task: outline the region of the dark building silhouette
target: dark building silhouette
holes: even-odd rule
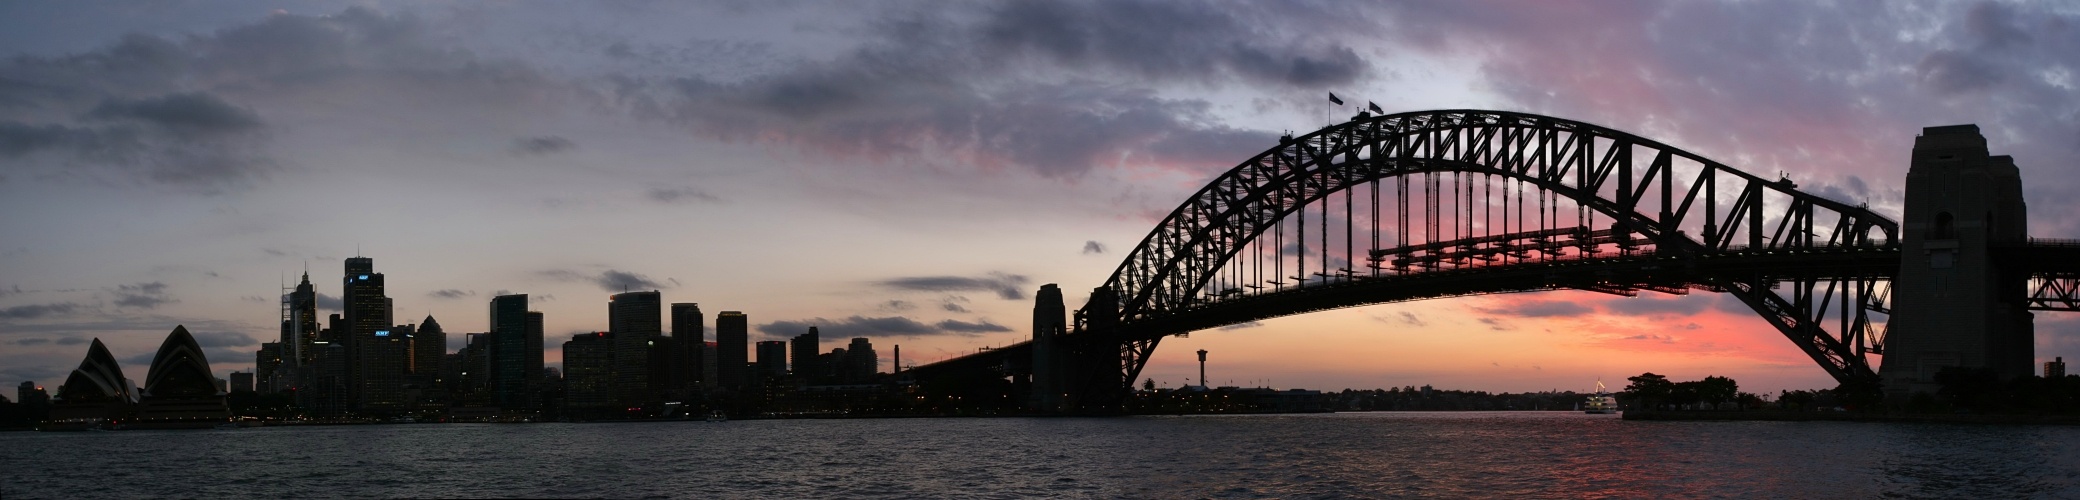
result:
[[[565,395],[567,408],[577,410],[609,408],[614,405],[612,389],[612,372],[614,348],[612,334],[605,332],[592,332],[574,335],[571,339],[563,344]]]
[[[285,344],[277,342],[262,343],[260,349],[255,352],[255,359],[256,391],[263,393],[273,393],[283,390],[287,383],[289,366],[285,366],[284,349]]]
[[[1905,398],[1916,392],[1937,392],[1936,374],[1946,367],[1985,368],[2007,379],[2031,374],[2033,361],[2033,316],[2026,308],[2028,274],[1991,257],[1993,248],[2027,241],[2027,217],[2018,169],[2010,156],[1990,156],[1986,141],[1975,125],[1928,127],[1916,139],[1906,183],[1900,271],[1891,288],[1893,308],[1887,323],[1886,351],[1879,371],[1888,397]]]
[[[46,390],[32,381],[24,381],[18,386],[17,403],[21,405],[23,415],[30,422],[38,422],[48,419],[51,404],[50,396]]]
[[[524,294],[497,296],[491,301],[490,316],[491,343],[488,356],[491,365],[489,384],[493,404],[505,410],[524,411],[536,408],[537,382],[541,375],[543,366],[541,314],[527,310],[529,297]]]
[[[860,337],[852,339],[844,355],[845,373],[843,377],[845,383],[866,383],[873,379],[878,370],[878,356],[868,338]]]
[[[681,395],[689,394],[698,389],[702,382],[706,366],[704,362],[706,341],[704,316],[696,303],[675,303],[670,306],[671,333],[676,345],[681,351],[682,361],[675,391]]]
[[[723,311],[716,317],[717,343],[718,351],[716,357],[718,365],[717,373],[722,389],[737,390],[746,387],[749,381],[748,364],[748,319],[744,313],[737,311]]]
[[[141,428],[206,428],[225,423],[230,415],[223,392],[219,388],[203,352],[190,333],[182,326],[176,326],[157,351],[149,368],[145,386],[140,398],[135,426]]]
[[[362,340],[359,410],[367,413],[388,414],[400,412],[407,406],[406,391],[406,378],[411,368],[410,363],[412,340],[415,329],[413,325],[397,325],[377,330],[370,336]]]
[[[313,359],[302,386],[296,392],[299,403],[314,415],[326,417],[342,416],[349,411],[347,368],[348,359],[347,348],[343,345],[321,340],[312,344]]]
[[[678,345],[675,338],[662,335],[653,335],[646,343],[648,370],[646,377],[648,385],[644,401],[646,405],[657,403],[681,400],[686,394],[679,389],[684,385],[682,378],[685,363],[684,352]]]
[[[415,328],[412,336],[410,370],[415,375],[434,376],[438,374],[441,361],[446,353],[446,334],[433,316],[429,315]]]
[[[250,372],[234,372],[229,375],[227,392],[256,392],[255,374]]]
[[[101,341],[97,338],[91,342],[87,355],[59,388],[49,418],[60,426],[92,426],[110,420],[125,417],[137,400],[135,388],[123,375],[120,366]]]
[[[1032,367],[1029,406],[1034,409],[1050,411],[1060,409],[1064,403],[1064,395],[1068,389],[1067,374],[1061,372],[1065,346],[1060,345],[1063,337],[1067,332],[1067,312],[1061,291],[1057,285],[1051,283],[1042,286],[1036,294],[1033,312]]]
[[[2048,379],[2066,377],[2066,366],[2061,357],[2055,357],[2055,360],[2044,362],[2043,377]]]
[[[786,360],[788,353],[788,346],[786,341],[761,341],[756,343],[756,357],[758,369],[766,376],[776,378],[783,377],[788,374],[788,365]]]
[[[387,410],[393,408],[401,397],[401,378],[392,376],[386,371],[394,364],[393,360],[378,358],[374,351],[389,344],[388,339],[381,343],[376,342],[376,332],[391,329],[390,302],[385,295],[384,274],[374,272],[372,258],[354,257],[345,260],[342,297],[346,330],[336,333],[347,350],[348,399],[355,409]],[[400,386],[394,390],[391,385]]]
[[[821,362],[820,334],[817,327],[811,326],[806,333],[795,336],[791,341],[790,347],[792,366],[792,372],[808,383],[817,383],[826,378],[829,371]]]
[[[610,297],[609,312],[609,332],[613,334],[614,350],[612,391],[617,404],[629,407],[641,406],[650,394],[650,338],[662,335],[662,305],[660,293],[656,291],[616,293]]]
[[[700,362],[702,371],[700,387],[703,391],[716,389],[720,387],[719,362],[718,358],[720,350],[718,343],[713,341],[703,342],[700,351]]]
[[[314,356],[311,351],[313,342],[317,341],[320,328],[317,311],[316,294],[307,271],[301,276],[301,281],[284,299],[281,338],[277,341],[283,344],[284,364],[292,368],[308,365]]]

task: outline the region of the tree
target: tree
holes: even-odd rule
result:
[[[1649,408],[1671,396],[1675,385],[1664,376],[1648,372],[1638,376],[1627,378],[1630,383],[1625,387],[1623,392],[1634,398],[1641,404]]]
[[[1735,400],[1739,394],[1736,382],[1730,378],[1715,376],[1708,376],[1697,383],[1698,398],[1714,405],[1725,402]]]
[[[1156,386],[1152,378],[1147,378],[1149,379],[1145,379],[1144,384],[1142,384],[1144,391],[1154,391]]]

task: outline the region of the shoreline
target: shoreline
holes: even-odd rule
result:
[[[1985,424],[1990,425],[2080,425],[2080,415],[1953,414],[1907,414],[1762,410],[1713,410],[1671,411],[1627,410],[1621,413],[1623,420],[1636,421],[1776,421],[1795,422],[1818,421],[1905,423]]]

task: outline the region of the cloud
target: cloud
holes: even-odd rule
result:
[[[78,337],[61,337],[54,342],[58,345],[80,345],[88,343],[90,339]]]
[[[1400,311],[1394,315],[1385,317],[1376,316],[1373,318],[1381,322],[1394,323],[1398,323],[1410,326],[1421,327],[1428,326],[1426,322],[1412,312]]]
[[[701,189],[690,187],[678,187],[674,188],[652,188],[646,192],[646,198],[656,202],[670,204],[698,202],[714,203],[722,201],[720,197]]]
[[[1496,318],[1486,317],[1476,319],[1476,321],[1487,326],[1494,331],[1507,331],[1514,330],[1515,326]]]
[[[821,334],[835,338],[858,337],[913,336],[943,334],[948,332],[906,317],[899,316],[879,317],[866,317],[855,315],[839,320],[830,320],[821,317],[808,320],[777,321],[756,326],[757,330],[770,336],[786,338],[805,332],[812,326],[818,327]]]
[[[239,347],[254,346],[260,343],[252,337],[243,333],[233,332],[217,332],[195,331],[190,333],[194,338],[198,346],[206,348]]]
[[[538,273],[543,276],[560,281],[581,281],[594,283],[606,291],[617,293],[628,291],[656,290],[669,287],[644,275],[636,273],[609,269],[597,275],[590,275],[568,270],[551,270]],[[550,297],[543,295],[544,301]],[[500,295],[507,294],[501,290]]]
[[[1028,280],[1026,276],[993,272],[981,277],[935,276],[895,278],[878,282],[878,286],[906,291],[949,292],[972,291],[987,291],[996,293],[1000,298],[1007,300],[1024,300],[1023,289]]]
[[[1106,246],[1096,241],[1092,240],[1085,243],[1081,252],[1086,255],[1103,254],[1106,252]]]
[[[1490,314],[1524,317],[1572,317],[1585,315],[1595,312],[1593,308],[1575,302],[1565,301],[1550,301],[1531,300],[1519,302],[1515,301],[1506,302],[1500,306],[1489,308],[1475,308],[1479,311]]]
[[[50,339],[44,338],[24,338],[13,341],[12,343],[17,345],[26,346],[42,345],[45,344],[50,343]]]
[[[230,104],[215,95],[196,92],[185,92],[153,98],[136,99],[110,98],[103,101],[84,116],[101,120],[132,120],[166,130],[176,135],[191,138],[203,136],[238,133],[258,129],[262,121],[253,112]]]
[[[473,291],[466,291],[458,289],[442,289],[427,293],[429,297],[445,299],[455,299],[474,296],[477,294]]]
[[[129,285],[120,285],[113,292],[116,297],[115,304],[120,307],[128,307],[144,309],[150,309],[167,303],[178,302],[166,292],[168,285],[161,282],[152,282]]]
[[[955,313],[968,313],[971,311],[961,304],[968,301],[965,297],[954,296],[941,303],[940,308],[945,311]]]
[[[78,309],[80,305],[69,303],[54,303],[50,304],[37,304],[17,306],[0,309],[0,319],[33,319],[51,315],[59,315],[68,314]]]
[[[1603,308],[1610,313],[1637,316],[1657,316],[1666,315],[1687,316],[1699,313],[1711,306],[1714,301],[1711,297],[1694,297],[1688,296],[1665,299],[1642,296],[1602,301]]]
[[[938,322],[934,325],[940,330],[948,332],[961,333],[977,333],[1008,332],[1013,330],[1007,327],[995,324],[987,320],[974,323],[965,322],[949,319]]]
[[[878,308],[886,311],[899,312],[915,309],[916,305],[908,301],[900,300],[889,300],[879,305]]]
[[[526,155],[546,155],[568,151],[576,148],[576,143],[566,138],[558,136],[537,136],[515,139],[513,149],[515,153]]]
[[[1263,326],[1262,323],[1255,321],[1246,322],[1223,326],[1219,327],[1218,330],[1223,331],[1230,331],[1254,328]]]

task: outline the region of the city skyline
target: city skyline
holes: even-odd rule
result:
[[[253,369],[253,351],[277,338],[278,293],[308,267],[321,316],[342,312],[342,263],[351,256],[378,259],[393,324],[438,317],[452,352],[489,327],[483,309],[495,296],[528,293],[542,317],[549,366],[573,334],[610,330],[609,295],[658,291],[661,304],[701,303],[712,317],[738,310],[749,318],[747,345],[791,339],[815,327],[834,344],[856,336],[903,346],[912,365],[1027,339],[1036,290],[1053,282],[1073,311],[1165,213],[1216,174],[1277,143],[1277,135],[1342,121],[1368,100],[1390,111],[1486,107],[1544,113],[1636,132],[1764,176],[1778,171],[1807,189],[1898,216],[1911,141],[1924,126],[1976,123],[2023,171],[2032,235],[2080,236],[2072,193],[2080,190],[2080,98],[2074,95],[2080,33],[2056,27],[2080,15],[2048,4],[1654,4],[1604,12],[1537,5],[1162,4],[1012,3],[994,4],[533,6],[310,1],[271,12],[230,5],[26,4],[0,6],[0,74],[25,84],[0,90],[0,286],[0,384],[59,384],[94,337],[117,353],[148,353],[177,323],[188,327],[220,376]],[[1569,290],[1372,306],[1270,320],[1165,341],[1146,375],[1169,387],[1198,382],[1195,350],[1213,351],[1212,385],[1268,379],[1273,386],[1330,389],[1432,385],[1500,391],[1571,390],[1648,371],[1686,379],[1722,374],[1767,392],[1834,385],[1799,350],[1738,302],[1715,294],[1623,298]],[[2038,364],[2076,351],[2080,320],[2049,312],[2036,316]],[[146,362],[118,358],[128,377],[142,381]],[[1352,103],[1332,109],[1328,91]]]

